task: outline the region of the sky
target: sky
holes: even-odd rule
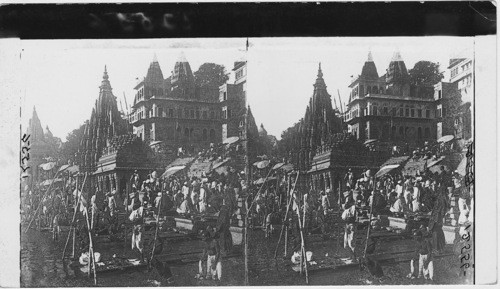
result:
[[[54,135],[65,141],[67,134],[77,128],[89,118],[98,94],[105,64],[108,70],[109,78],[120,109],[120,100],[125,110],[124,93],[128,104],[132,104],[136,79],[144,77],[155,53],[160,64],[164,77],[168,77],[181,53],[184,53],[194,73],[204,62],[222,63],[230,73],[234,62],[244,57],[248,60],[247,99],[258,125],[263,123],[268,133],[280,137],[283,130],[291,126],[302,117],[312,93],[320,61],[329,94],[338,101],[338,92],[345,105],[349,92],[348,87],[351,77],[359,74],[370,50],[379,74],[384,74],[394,52],[399,50],[409,70],[418,60],[427,60],[441,63],[441,69],[445,70],[450,58],[472,53],[473,38],[441,37],[368,38],[251,38],[249,50],[245,52],[246,38],[216,39],[171,39],[155,40],[145,39],[123,40],[36,40],[22,41],[21,64],[22,77],[21,108],[22,125],[27,125],[34,106],[44,128],[48,126]]]
[[[68,134],[90,118],[91,112],[99,93],[105,65],[106,65],[113,93],[117,98],[118,106],[120,110],[120,100],[125,111],[124,93],[128,104],[132,105],[135,92],[133,88],[137,82],[136,78],[142,79],[146,74],[155,53],[165,78],[169,77],[176,61],[183,52],[194,73],[205,61],[224,65],[229,74],[235,62],[245,56],[246,37],[232,39],[175,39],[155,40],[145,39],[123,40],[66,40],[22,41],[21,64],[22,73],[21,110],[21,124],[27,126],[32,115],[34,105],[44,129],[48,126],[53,134],[65,141]]]
[[[264,38],[250,39],[251,45],[248,56],[249,67],[247,80],[248,102],[258,125],[263,123],[268,133],[280,138],[282,132],[297,122],[304,116],[306,107],[313,92],[313,85],[317,77],[318,65],[320,61],[328,93],[339,103],[339,93],[344,105],[348,100],[351,77],[359,75],[370,50],[380,77],[384,74],[395,51],[399,51],[408,69],[412,68],[417,61],[424,60],[440,63],[441,70],[446,70],[450,58],[466,55],[472,57],[474,38],[458,37],[381,37],[347,38],[335,37],[333,38]],[[446,73],[443,81],[450,80]]]

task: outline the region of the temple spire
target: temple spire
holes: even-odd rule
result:
[[[325,82],[324,82],[323,78],[323,74],[321,66],[321,62],[319,62],[318,72],[316,81],[314,85],[315,87],[319,87],[326,88]]]
[[[394,53],[391,61],[397,62],[399,61],[403,61],[401,54],[399,50],[396,50]]]
[[[370,52],[369,50],[367,62],[373,62],[373,58],[371,50]]]
[[[153,60],[153,62],[158,62],[156,53],[154,53]]]
[[[103,80],[102,80],[100,88],[102,89],[105,88],[109,90],[111,90],[111,86],[109,80],[109,76],[107,70],[107,65],[105,65],[104,70],[103,76]]]

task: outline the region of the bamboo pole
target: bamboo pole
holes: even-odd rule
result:
[[[301,221],[300,210],[300,208],[297,208],[297,212],[299,225],[299,229],[301,238],[301,244],[300,273],[302,273],[303,269],[305,270],[306,282],[306,284],[309,284],[308,279],[308,273],[307,258],[305,252],[305,241],[303,231],[303,225]],[[304,214],[305,212],[305,205],[304,207]]]
[[[92,260],[93,271],[94,281],[94,285],[97,285],[96,268],[94,254],[93,245],[92,236],[89,219],[87,210],[85,210],[86,221],[88,230],[89,240],[89,254],[88,265],[89,271],[88,269],[88,274],[90,277],[91,267],[91,258]]]
[[[35,218],[38,211],[47,194],[50,190],[52,186],[54,183],[54,181],[57,177],[59,173],[59,171],[58,171],[52,180],[51,184],[50,184],[48,189],[45,192],[43,196],[40,200],[36,210],[35,211],[30,222],[29,223],[25,231],[25,233],[27,233],[34,219]]]
[[[373,211],[374,195],[375,191],[373,189],[372,194],[372,200],[370,206],[370,212],[368,225],[367,234],[365,242],[365,246],[363,256],[363,258],[366,258],[366,254],[368,243],[370,233],[371,225],[371,221],[373,213]]]
[[[274,256],[275,260],[277,256],[277,253],[284,229],[286,227],[285,233],[286,231],[285,240],[285,254],[286,256],[287,248],[287,236],[288,228],[285,224],[288,218],[289,209],[293,199],[293,193],[295,189],[299,177],[299,173],[297,173],[297,177],[291,192],[290,191],[290,196],[288,202],[285,215],[283,221],[283,225],[281,229],[278,242],[275,251]]]
[[[156,247],[156,242],[158,234],[159,224],[159,218],[161,210],[161,205],[163,198],[163,194],[158,204],[158,211],[157,215],[155,233],[153,243],[153,248],[151,252],[151,254],[150,261],[148,265],[149,267],[152,265],[150,265],[153,260],[154,256],[154,252]]]
[[[74,258],[75,248],[75,231],[74,224],[78,210],[78,206],[79,206],[81,200],[82,194],[79,194],[78,200],[76,204],[74,209],[74,213],[71,224],[73,231],[73,251],[72,253]],[[66,241],[62,256],[62,259],[64,259],[65,254],[67,247],[71,234],[71,229],[70,232]],[[87,174],[86,174],[81,188],[83,188],[83,186],[85,183],[87,178]],[[76,188],[77,194],[78,196],[78,185]]]

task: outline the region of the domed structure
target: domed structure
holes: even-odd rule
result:
[[[153,61],[151,62],[149,67],[145,78],[144,81],[147,87],[147,88],[151,88],[153,90],[151,92],[152,96],[162,96],[164,95],[163,90],[163,85],[164,81],[163,74],[156,56],[156,53],[153,58]]]
[[[389,84],[405,84],[405,83],[409,82],[409,75],[405,64],[399,52],[395,52],[387,70],[386,81]]]
[[[185,56],[182,52],[174,67],[174,70],[171,77],[171,84],[173,89],[179,89],[183,92],[182,96],[188,95],[188,96],[193,94],[195,85],[194,76],[191,69],[190,65]]]
[[[361,77],[367,80],[378,80],[379,76],[374,62],[373,59],[372,54],[373,53],[369,52],[367,61],[364,64],[363,69],[362,67]]]

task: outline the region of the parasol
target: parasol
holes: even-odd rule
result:
[[[67,164],[62,166],[57,170],[60,172],[65,170],[71,165]]]
[[[452,135],[447,135],[445,136],[444,136],[437,140],[438,143],[442,143],[440,142],[444,143],[448,142],[454,139],[454,136]]]
[[[427,164],[428,169],[429,168],[434,166],[435,165],[436,165],[445,159],[445,158],[446,157],[442,156],[436,160],[429,160]]]
[[[390,165],[387,165],[383,167],[376,173],[375,177],[377,178],[382,176],[399,167],[401,165],[399,164],[394,164]]]
[[[162,178],[164,177],[168,177],[186,168],[187,167],[183,165],[181,166],[175,166],[168,169],[162,174]]]
[[[287,172],[293,170],[293,165],[291,164],[285,164],[285,165],[281,167],[281,169]]]
[[[270,163],[270,161],[268,160],[265,160],[258,162],[256,166],[258,167],[256,168],[262,169],[267,167]]]
[[[224,144],[232,144],[238,141],[239,141],[239,137],[235,136],[231,137],[230,137],[224,140],[223,143]]]
[[[44,186],[49,186],[52,182],[56,183],[64,181],[63,180],[59,178],[55,179],[49,179],[44,181],[39,185]]]
[[[51,170],[55,167],[56,163],[54,162],[47,162],[49,163],[40,164],[39,167],[40,167],[44,170],[46,171]]]
[[[266,178],[260,178],[252,183],[256,184],[254,185],[259,185],[263,184],[266,180]],[[274,177],[269,177],[268,176],[267,181],[272,181],[277,179]]]
[[[230,160],[228,159],[225,160],[214,165],[213,164],[212,170],[214,170],[222,166],[228,162]]]
[[[457,168],[456,167],[456,172],[462,176],[464,176],[466,175],[466,171],[467,159],[465,156],[461,161]]]
[[[285,165],[283,164],[285,163],[276,163],[278,164],[274,165],[272,169],[275,170],[280,168]]]
[[[376,139],[368,139],[370,140],[366,140],[364,143],[365,145],[376,142],[378,140]]]

